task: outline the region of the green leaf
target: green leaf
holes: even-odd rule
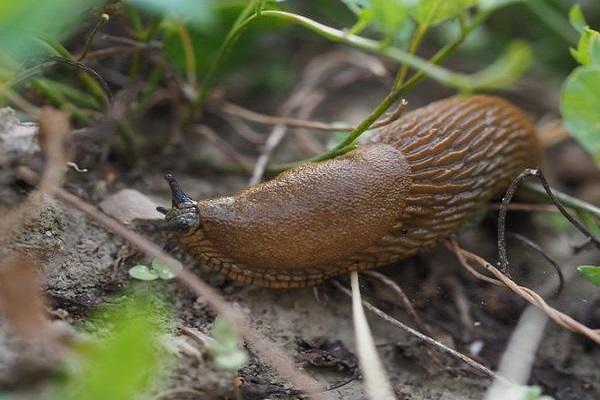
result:
[[[177,267],[174,272],[173,267],[170,268],[168,267],[157,259],[152,259],[152,271],[159,276],[162,280],[167,280],[175,278],[177,274],[181,271],[182,267],[180,263],[177,263]]]
[[[445,21],[456,17],[470,7],[476,5],[479,0],[422,0],[415,6],[411,7],[410,11],[410,15],[414,18],[417,23],[430,26],[437,25]]]
[[[513,3],[521,2],[527,0],[479,0],[479,5],[480,9],[487,11],[492,11],[498,8],[503,7],[509,5]]]
[[[472,88],[494,88],[507,87],[515,81],[524,73],[531,63],[531,48],[526,42],[520,41],[513,41],[506,49],[496,61],[484,69],[472,75],[464,87],[467,91]]]
[[[587,279],[591,281],[596,286],[600,287],[600,266],[586,265],[582,265],[577,268],[577,269],[581,274],[583,276]]]
[[[0,1],[0,48],[16,59],[22,61],[39,53],[39,49],[35,42],[35,37],[42,37],[54,39],[62,39],[74,28],[87,18],[85,13],[95,6],[101,4],[101,0],[81,0],[77,1],[51,0],[38,1],[34,0],[20,0],[18,1]]]
[[[597,66],[581,67],[576,68],[566,80],[561,90],[561,112],[565,125],[577,141],[589,152],[593,155],[600,166],[600,65]]]
[[[216,355],[214,358],[215,363],[221,368],[227,370],[233,371],[237,370],[241,368],[246,364],[248,360],[248,356],[246,352],[238,349],[238,350],[229,353]]]
[[[211,0],[171,0],[167,1],[163,0],[126,0],[127,3],[142,7],[158,14],[163,14],[170,18],[174,18],[196,25],[209,26],[215,23],[215,2]]]
[[[584,17],[579,4],[575,4],[569,11],[569,20],[574,29],[579,33],[583,34],[584,30],[588,25]]]
[[[217,317],[211,332],[212,335],[215,340],[210,349],[213,355],[214,360],[221,368],[229,370],[236,370],[242,367],[248,360],[248,356],[244,349],[241,347],[236,333],[231,324],[225,318]]]
[[[64,395],[56,398],[73,400],[77,399],[96,400],[127,400],[139,398],[149,391],[162,366],[166,365],[165,354],[159,350],[159,340],[161,321],[154,304],[152,304],[143,297],[136,297],[117,309],[109,312],[102,318],[103,326],[112,326],[110,333],[103,339],[98,342],[86,343],[79,346],[79,352],[82,358],[82,367],[76,370],[67,382]]]
[[[408,17],[408,11],[403,1],[401,0],[371,0],[371,9],[375,23],[377,24],[386,37],[385,41],[389,43],[392,41],[404,25]]]
[[[370,8],[370,0],[341,0],[352,12],[358,16],[365,10],[369,8]]]
[[[129,275],[134,278],[139,280],[148,281],[159,279],[159,275],[153,271],[150,270],[147,266],[143,265],[136,265],[129,270]]]
[[[577,214],[583,223],[590,232],[594,237],[600,240],[600,227],[596,221],[595,217],[590,211],[580,208],[576,209]]]
[[[586,27],[578,42],[577,49],[570,48],[571,55],[581,64],[585,66],[590,65],[600,65],[600,33],[592,29]]]

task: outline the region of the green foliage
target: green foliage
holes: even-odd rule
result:
[[[561,112],[566,126],[577,141],[588,151],[593,155],[597,163],[600,165],[600,65],[581,67],[574,70],[572,74],[568,77],[563,86],[561,92]]]
[[[155,279],[169,280],[175,278],[178,271],[172,271],[172,269],[168,267],[157,259],[153,259],[150,268],[148,266],[140,264],[141,265],[136,265],[129,270],[129,275],[134,278],[139,280],[146,281],[157,280]],[[178,265],[178,270],[181,270],[181,265]]]
[[[429,25],[434,26],[458,16],[472,6],[477,4],[478,0],[421,0],[411,8],[410,13],[413,18],[420,24]]]
[[[543,395],[542,389],[538,386],[529,386],[524,388],[524,392],[523,395],[522,400],[553,400],[552,396]]]
[[[488,11],[492,11],[498,8],[500,8],[509,5],[513,3],[519,3],[517,2],[528,1],[526,0],[479,0],[479,7],[483,10]]]
[[[589,231],[595,238],[600,239],[600,227],[596,221],[595,217],[590,211],[580,208],[576,209],[577,215]]]
[[[584,30],[588,25],[582,12],[579,4],[575,4],[569,11],[569,20],[574,29],[580,34],[583,34]]]
[[[589,28],[579,7],[575,6],[569,11],[569,17],[571,24],[581,35],[576,49],[570,49],[572,55],[582,66],[575,69],[565,81],[561,90],[561,112],[566,126],[574,137],[595,159],[600,166],[600,115],[599,111],[600,105],[600,32]]]
[[[218,317],[215,322],[211,333],[215,341],[211,346],[211,352],[216,363],[220,367],[227,370],[236,370],[244,366],[248,360],[248,356],[245,350],[240,345],[236,332],[228,321],[220,317]]]
[[[94,6],[103,3],[99,0],[81,0],[77,1],[51,0],[38,1],[34,0],[21,0],[17,1],[0,1],[0,48],[14,58],[21,61],[41,52],[34,39],[40,37],[55,39],[63,38],[68,33],[85,18],[85,12]]]
[[[214,4],[214,0],[171,0],[167,1],[161,0],[126,0],[127,3],[142,7],[148,10],[162,15],[168,18],[173,18],[184,21],[189,24],[207,26],[213,26],[216,18]],[[239,3],[243,3],[241,0]]]
[[[371,0],[371,4],[370,9],[373,15],[374,20],[384,33],[386,38],[386,42],[392,41],[404,24],[408,16],[407,10],[402,0]]]
[[[577,268],[580,274],[589,280],[595,285],[599,287],[600,287],[600,266],[586,265],[582,265]]]
[[[130,299],[118,309],[107,312],[102,318],[104,326],[113,326],[108,335],[98,342],[86,343],[77,348],[80,358],[80,368],[74,369],[68,376],[64,387],[59,390],[60,395],[56,397],[61,399],[114,400],[129,400],[147,392],[159,374],[165,355],[159,348],[158,336],[162,333],[160,316],[153,305],[146,298],[138,296]]]
[[[474,74],[462,85],[462,89],[468,91],[480,88],[500,88],[509,86],[519,78],[527,69],[530,66],[532,57],[530,47],[526,42],[520,41],[513,41],[498,58],[496,61],[484,69]]]
[[[583,32],[581,36],[576,49],[571,48],[570,50],[572,55],[578,63],[584,66],[593,65],[600,65],[600,33],[587,27],[583,27]]]

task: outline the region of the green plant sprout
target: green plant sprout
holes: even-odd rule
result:
[[[538,386],[529,386],[524,388],[524,392],[523,396],[521,400],[554,400],[554,398],[550,396],[544,395],[543,394],[542,389]]]
[[[565,125],[581,146],[591,153],[598,165],[600,165],[600,113],[598,113],[600,106],[600,33],[590,28],[582,15],[580,8],[576,5],[571,9],[569,16],[571,24],[575,30],[581,34],[576,48],[571,48],[571,53],[575,60],[581,65],[572,71],[565,81],[561,90],[561,112]]]
[[[215,340],[210,346],[211,353],[216,364],[221,368],[227,370],[237,370],[244,366],[248,360],[248,354],[241,346],[237,335],[230,322],[218,316],[215,320],[214,325],[211,331],[211,335]]]
[[[153,259],[149,268],[147,265],[140,264],[136,265],[129,269],[129,275],[133,278],[143,281],[150,281],[159,279],[164,280],[169,280],[175,278],[178,272],[171,269],[157,259]],[[181,265],[178,265],[178,269],[181,269]]]
[[[75,357],[67,366],[65,380],[56,389],[53,398],[57,399],[120,400],[129,400],[148,393],[155,387],[167,361],[167,352],[162,350],[160,340],[165,325],[161,314],[155,305],[144,295],[135,295],[125,300],[118,308],[110,310],[101,316],[100,321],[103,328],[110,327],[109,331],[99,339],[89,340],[74,347]]]
[[[589,280],[595,285],[599,287],[600,287],[600,266],[588,265],[582,265],[577,268],[577,269],[580,274],[584,277]]]

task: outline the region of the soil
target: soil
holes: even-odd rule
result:
[[[131,280],[127,272],[130,267],[145,260],[125,243],[75,210],[56,201],[47,200],[40,214],[10,246],[30,250],[43,255],[43,287],[52,310],[74,329],[83,331],[92,312],[128,287],[145,284]],[[403,288],[436,337],[493,369],[497,367],[508,340],[526,304],[512,292],[477,281],[464,271],[449,252],[441,247],[381,270]],[[339,340],[351,351],[355,350],[350,299],[328,282],[316,288],[273,290],[242,286],[223,279],[178,250],[168,236],[140,226],[138,230],[175,253],[202,278],[214,286],[247,317],[260,333],[271,339],[293,357],[299,357],[298,339],[310,342],[322,337],[332,341]],[[370,314],[369,321],[387,371],[399,399],[410,400],[482,399],[491,381],[448,356],[435,352],[442,365],[435,364],[429,354],[430,347]],[[549,321],[537,354],[529,384],[541,386],[545,394],[560,400],[590,400],[600,398],[600,348]],[[600,326],[597,313],[600,290],[574,273],[575,266],[596,261],[600,252],[587,248],[575,254],[573,248],[584,239],[570,230],[561,233],[545,228],[543,215],[533,217],[528,213],[510,213],[508,228],[522,232],[535,239],[560,263],[567,277],[567,286],[559,297],[549,300],[550,304],[582,321]],[[234,374],[218,369],[207,354],[177,328],[173,333],[180,354],[165,369],[168,373],[161,390],[173,390],[170,399],[234,399]],[[123,187],[135,189],[165,206],[170,203],[168,188],[161,176],[168,166],[159,165],[144,171],[111,166],[117,182],[107,185],[106,173],[93,169],[87,173],[69,172],[66,188],[95,204]],[[203,301],[175,282],[155,281],[150,284],[169,299],[177,326],[192,328],[208,333],[216,316]],[[21,351],[4,323],[0,327],[0,385],[25,395],[34,390],[26,384],[31,381],[31,370],[17,367],[33,357]],[[557,280],[556,275],[544,261],[517,243],[509,246],[514,279],[543,293],[549,299]],[[247,178],[239,175],[191,174],[178,172],[178,180],[194,199],[232,192],[245,186]],[[462,244],[491,260],[495,259],[495,211],[489,211],[458,235]],[[392,293],[366,278],[362,278],[363,295],[393,316],[414,325]],[[13,206],[23,201],[29,188],[15,179],[11,167],[0,172],[0,198],[3,206]],[[250,363],[238,374],[290,388],[289,384],[280,380],[274,371],[252,355]],[[359,379],[331,392],[332,398],[350,400],[367,398]],[[307,368],[308,372],[326,385],[347,378],[351,372],[320,368]],[[460,313],[461,299],[466,301],[468,314]],[[192,149],[207,153],[204,141]],[[591,184],[577,187],[580,192],[588,191]],[[162,164],[173,166],[175,161],[163,160]],[[344,110],[341,100],[335,105]],[[597,172],[591,182],[597,182]]]

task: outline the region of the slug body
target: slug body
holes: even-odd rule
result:
[[[473,96],[465,99],[454,97],[439,101],[409,113],[374,135],[357,149],[333,160],[303,165],[283,173],[272,180],[229,196],[195,202],[181,192],[174,180],[170,181],[173,191],[173,208],[166,213],[166,220],[181,232],[180,243],[189,253],[212,269],[236,281],[267,287],[297,287],[316,284],[331,276],[350,271],[368,269],[389,264],[427,249],[453,233],[493,196],[503,191],[524,168],[536,166],[539,160],[539,149],[533,126],[519,109],[502,99],[489,96]]]

